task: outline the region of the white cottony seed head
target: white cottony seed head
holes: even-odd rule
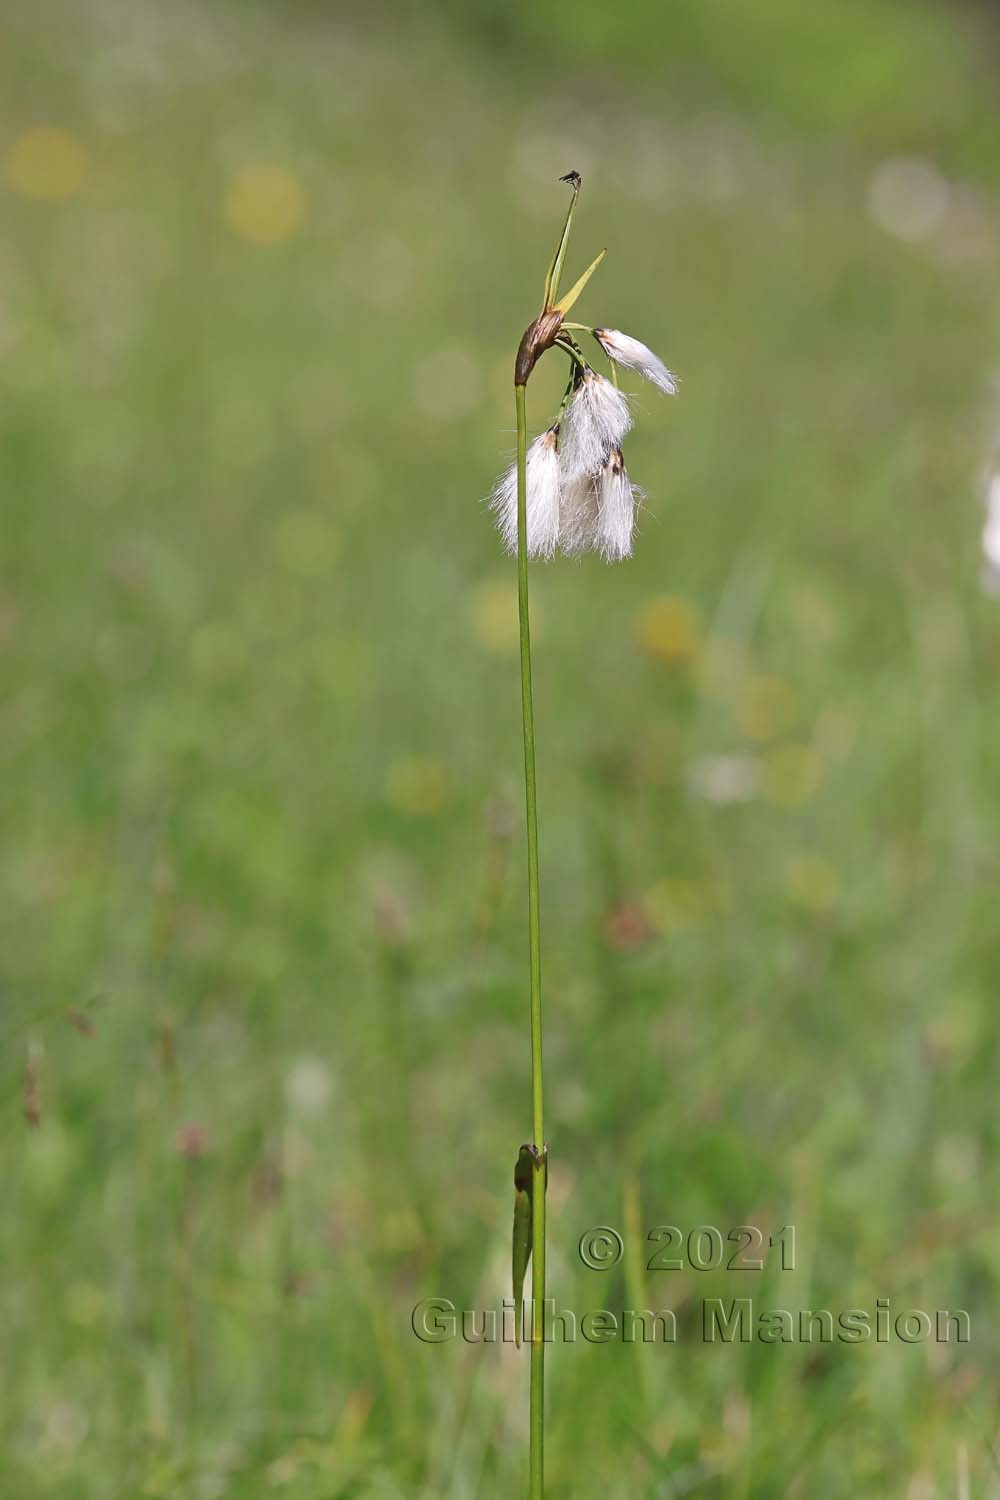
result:
[[[674,376],[656,354],[640,341],[617,330],[598,328],[593,333],[608,356],[619,365],[636,371],[659,388],[664,394],[673,395],[677,393],[677,382]]]
[[[600,473],[610,451],[618,447],[633,423],[626,399],[608,380],[587,368],[563,418],[560,439],[560,454],[564,475],[569,479]]]
[[[560,517],[560,468],[556,438],[556,428],[552,428],[535,439],[529,447],[526,456],[526,526],[528,556],[551,559],[559,539]],[[515,463],[497,482],[490,499],[490,505],[497,517],[497,524],[508,552],[516,554],[518,537],[517,492],[517,467]]]
[[[592,475],[582,474],[564,481],[561,495],[559,541],[560,550],[567,556],[575,556],[590,548],[593,544],[598,513],[597,481]]]
[[[983,571],[983,586],[989,594],[1000,594],[1000,473],[995,473],[989,481],[986,500],[986,514],[981,536],[984,566]]]
[[[615,448],[596,483],[598,511],[593,545],[608,562],[616,562],[631,556],[635,521],[635,506],[638,492],[629,479],[620,449]]]

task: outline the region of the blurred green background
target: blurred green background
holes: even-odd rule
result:
[[[530,1128],[514,572],[479,501],[513,448],[512,353],[538,302],[572,167],[586,177],[568,273],[610,250],[578,313],[646,338],[683,378],[677,402],[642,388],[628,464],[649,495],[634,563],[611,570],[592,557],[533,569],[546,990],[552,1294],[570,1308],[674,1307],[682,1330],[675,1348],[556,1347],[549,1359],[552,1500],[997,1495],[998,1121],[998,606],[980,587],[981,486],[1000,412],[999,40],[988,9],[873,0],[372,5],[54,0],[6,9],[0,67],[0,426],[6,518],[0,632],[3,668],[3,1326],[0,1489],[6,1496],[480,1500],[523,1493],[528,1359],[511,1348],[417,1342],[409,1318],[418,1297],[493,1308],[508,1291],[512,1163]],[[766,1307],[968,1308],[971,1345],[703,1346],[696,1332],[701,1297],[745,1295]],[[796,1272],[643,1272],[650,1228],[748,1224],[798,1229]],[[601,1223],[624,1232],[626,1263],[602,1275],[579,1263],[579,1234]],[[549,422],[563,372],[551,355],[528,389],[532,428]]]

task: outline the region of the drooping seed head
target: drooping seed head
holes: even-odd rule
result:
[[[528,448],[526,459],[526,534],[527,552],[530,557],[552,558],[559,536],[559,520],[561,475],[557,446],[557,429],[553,427],[535,439]],[[515,462],[497,482],[490,498],[490,505],[497,518],[497,525],[509,553],[516,553],[518,541],[517,467]]]
[[[566,412],[562,425],[560,445],[563,471],[567,479],[600,473],[610,452],[619,446],[632,424],[632,417],[625,396],[603,377],[587,367]]]
[[[678,389],[676,379],[659,357],[641,341],[614,329],[597,328],[592,331],[608,357],[621,366],[634,370],[659,388],[664,394],[675,395]]]
[[[615,448],[596,483],[597,513],[593,544],[595,549],[609,562],[616,562],[631,557],[635,524],[636,500],[640,493],[629,479],[620,448]]]
[[[564,479],[561,494],[560,506],[559,549],[565,556],[576,556],[590,549],[593,544],[598,513],[598,500],[595,477],[588,474],[580,474],[573,478]]]

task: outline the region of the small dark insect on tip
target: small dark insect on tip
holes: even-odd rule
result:
[[[581,175],[576,170],[572,170],[559,178],[559,181],[569,183],[575,187],[579,187],[582,182]]]

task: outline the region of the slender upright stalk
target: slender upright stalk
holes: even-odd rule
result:
[[[527,840],[531,1050],[533,1143],[536,1159],[532,1177],[532,1324],[530,1390],[529,1500],[542,1500],[544,1479],[544,1379],[545,1215],[546,1169],[544,1135],[538,843],[527,553],[526,495],[526,440],[525,385],[515,384],[517,422],[518,598]]]
[[[607,379],[590,369],[572,334],[578,330],[591,333],[605,355],[645,375],[665,393],[673,395],[677,384],[664,364],[647,346],[620,331],[564,321],[606,255],[603,249],[567,292],[560,296],[560,282],[581,183],[580,173],[571,170],[559,180],[570,185],[571,196],[561,235],[546,276],[541,310],[524,331],[514,361],[518,459],[495,486],[490,502],[508,549],[516,542],[527,839],[530,1023],[532,1086],[532,1142],[521,1146],[515,1163],[511,1274],[519,1346],[526,1271],[532,1266],[530,1390],[529,1500],[544,1500],[544,1359],[545,1349],[547,1148],[544,1135],[538,836],[528,578],[528,555],[550,558],[556,549],[573,554],[589,546],[611,562],[631,556],[637,491],[626,473],[620,445],[632,422],[627,401]],[[532,535],[528,534],[526,384],[540,356],[556,347],[571,360],[568,383],[556,419],[531,447]]]

